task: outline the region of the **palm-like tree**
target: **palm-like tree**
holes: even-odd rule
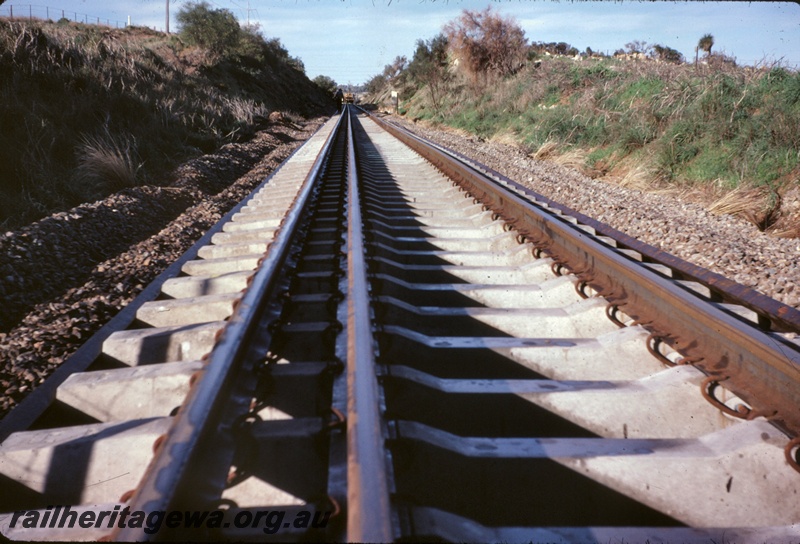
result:
[[[697,64],[699,50],[703,50],[708,57],[714,44],[714,40],[713,35],[709,34],[704,34],[700,39],[696,48],[696,55],[695,64]]]
[[[714,39],[713,35],[709,34],[704,34],[700,39],[698,43],[698,48],[704,51],[708,55],[710,55],[711,49],[714,44]]]

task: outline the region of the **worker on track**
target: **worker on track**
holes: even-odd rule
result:
[[[339,88],[334,95],[334,98],[337,104],[337,112],[340,113],[342,112],[344,94],[341,88]]]

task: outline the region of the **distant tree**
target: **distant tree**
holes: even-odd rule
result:
[[[319,75],[312,80],[315,84],[324,90],[332,95],[337,90],[338,86],[336,82],[331,78],[327,76],[323,75]]]
[[[382,74],[377,74],[367,81],[366,85],[365,85],[367,93],[368,93],[374,96],[380,94],[385,88],[388,82],[386,77]]]
[[[198,3],[190,2],[180,9],[176,17],[181,27],[181,35],[188,43],[197,45],[207,50],[216,56],[221,56],[233,52],[240,43],[242,36],[242,31],[233,13],[226,9],[212,9],[209,3],[203,1]]]
[[[651,52],[653,46],[649,45],[646,41],[639,40],[635,40],[630,42],[625,45],[625,52],[630,55],[638,55],[636,54],[646,55]]]
[[[448,46],[448,39],[444,34],[440,34],[426,42],[422,40],[417,41],[415,53],[406,70],[407,76],[416,88],[427,86],[434,109],[438,110],[449,77],[447,52]]]
[[[698,48],[703,51],[708,55],[709,55],[714,44],[714,37],[710,34],[704,34],[700,39],[698,43]]]
[[[297,57],[289,57],[288,64],[289,66],[302,73],[305,74],[305,68],[304,63],[301,58]]]
[[[714,44],[714,39],[712,34],[706,34],[701,37],[695,50],[696,54],[695,65],[697,65],[698,57],[698,52],[701,50],[705,52],[707,57],[711,54],[711,50]]]
[[[670,47],[657,44],[652,46],[651,55],[653,58],[667,62],[676,63],[682,63],[684,59],[683,55],[678,51]]]
[[[398,77],[406,67],[408,61],[405,56],[397,56],[391,64],[385,65],[383,72],[383,76],[387,78],[388,80],[392,80]]]
[[[490,6],[482,11],[464,10],[459,18],[446,24],[444,30],[451,50],[469,77],[475,82],[480,77],[484,78],[489,75],[504,76],[512,74],[522,67],[526,59],[527,51],[527,40],[523,31],[513,19],[503,17],[493,12]]]

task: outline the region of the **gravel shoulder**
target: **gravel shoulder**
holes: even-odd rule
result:
[[[759,231],[751,222],[729,215],[713,215],[699,204],[683,201],[675,196],[641,191],[590,178],[576,171],[551,162],[533,159],[517,147],[501,143],[481,141],[474,137],[465,137],[452,132],[411,123],[395,117],[395,121],[420,135],[483,163],[509,178],[547,197],[664,251],[730,278],[795,308],[800,309],[800,238],[781,238]]]
[[[299,125],[280,118],[246,143],[225,145],[215,152],[190,161],[177,169],[174,183],[168,187],[136,187],[46,218],[18,230],[0,236],[0,418],[26,396],[89,338],[141,292],[152,280],[188,249],[227,212],[255,188],[325,121],[320,117]]]

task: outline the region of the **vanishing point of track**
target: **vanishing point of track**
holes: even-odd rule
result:
[[[332,119],[238,207],[0,423],[0,532],[14,539],[41,540],[390,540],[624,542],[797,542],[800,537],[800,343],[800,313],[751,290],[657,250],[546,199],[477,164],[351,107]],[[189,511],[214,520],[187,527]]]

